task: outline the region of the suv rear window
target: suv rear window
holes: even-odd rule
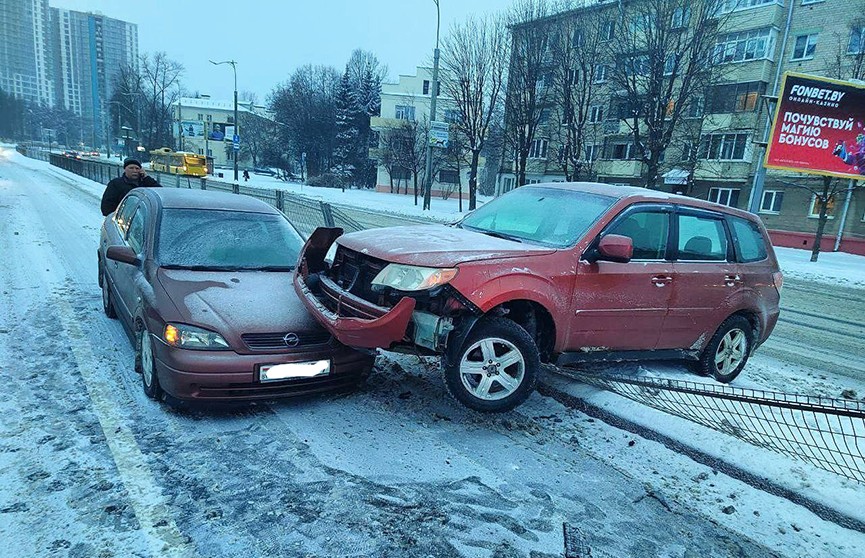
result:
[[[727,239],[723,220],[719,218],[712,218],[685,214],[678,216],[679,233],[678,260],[697,261],[725,261],[727,257]]]
[[[459,226],[466,229],[516,240],[558,247],[573,246],[597,220],[612,206],[616,199],[612,197],[558,188],[523,186],[482,206],[465,218]]]
[[[767,257],[767,251],[764,239],[759,227],[756,223],[739,217],[727,217],[732,226],[734,245],[739,263],[751,262],[763,260]]]

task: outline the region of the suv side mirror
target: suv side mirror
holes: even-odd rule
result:
[[[130,248],[126,246],[115,245],[108,247],[106,254],[106,258],[112,260],[137,266],[141,265],[141,260],[135,252]]]
[[[621,263],[628,263],[631,259],[633,255],[633,241],[630,237],[616,234],[608,234],[601,238],[596,248],[592,251],[591,258],[586,258],[593,263],[599,260]]]

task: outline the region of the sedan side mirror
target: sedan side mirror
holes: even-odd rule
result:
[[[132,249],[126,246],[115,245],[108,247],[106,254],[106,258],[112,260],[133,265],[137,267],[141,265],[142,261]]]
[[[608,234],[601,238],[596,248],[592,251],[591,257],[587,258],[591,263],[600,260],[621,263],[628,263],[631,259],[633,255],[633,241],[630,237],[616,234]]]

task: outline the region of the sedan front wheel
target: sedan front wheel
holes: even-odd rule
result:
[[[155,361],[153,353],[152,339],[150,334],[144,326],[138,334],[138,341],[136,355],[136,371],[140,372],[142,376],[142,384],[144,393],[150,398],[159,401],[163,398],[164,393],[160,385],[155,365]]]

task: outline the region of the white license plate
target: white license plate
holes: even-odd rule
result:
[[[331,365],[330,360],[321,360],[306,362],[277,364],[273,365],[262,365],[260,368],[260,380],[264,382],[300,378],[309,378],[329,374]]]

